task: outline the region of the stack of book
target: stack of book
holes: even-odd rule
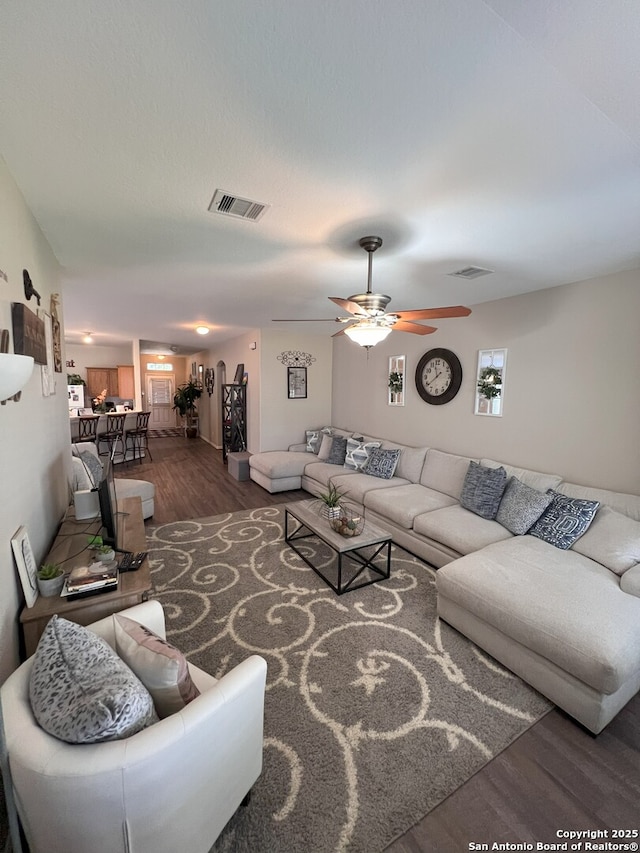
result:
[[[114,560],[111,564],[102,564],[89,567],[87,566],[77,567],[72,570],[66,580],[64,588],[61,594],[64,596],[94,593],[115,589],[118,582],[117,564]]]

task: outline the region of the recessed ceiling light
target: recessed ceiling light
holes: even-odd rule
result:
[[[201,325],[196,327],[196,332],[201,335],[205,335],[209,333],[210,329],[206,326]]]
[[[92,333],[90,332],[86,332],[83,338],[83,342],[87,344],[91,344],[93,342]]]

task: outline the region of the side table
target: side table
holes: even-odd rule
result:
[[[117,590],[70,601],[60,596],[47,597],[39,596],[31,608],[24,607],[20,615],[27,658],[35,652],[39,639],[51,617],[55,614],[82,625],[86,625],[146,600],[152,589],[148,559],[137,571],[120,573]],[[87,536],[98,534],[100,530],[100,520],[91,523],[76,521],[73,515],[63,521],[49,553],[43,562],[62,562],[66,573],[76,566],[86,565],[87,560]],[[146,539],[143,519],[141,498],[137,496],[118,500],[118,547],[135,553],[146,550]]]

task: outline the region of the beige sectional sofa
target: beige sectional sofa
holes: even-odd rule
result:
[[[393,541],[439,569],[436,576],[439,615],[593,732],[599,733],[640,688],[640,497],[567,483],[560,475],[527,470],[489,459],[474,459],[427,447],[416,448],[335,428],[325,428],[325,433],[360,441],[360,445],[400,451],[393,477],[384,479],[320,459],[302,444],[285,451],[261,452],[250,457],[251,478],[271,492],[301,488],[316,496],[333,482],[365,515],[391,531]],[[460,505],[460,499],[471,460],[485,468],[504,468],[507,474],[542,494],[549,489],[572,498],[600,503],[589,529],[566,551],[531,535],[516,535],[496,520],[484,518]]]

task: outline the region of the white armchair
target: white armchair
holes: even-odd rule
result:
[[[171,853],[182,850],[192,853],[207,853],[221,831],[248,794],[262,769],[264,695],[266,678],[266,661],[254,654],[218,680],[189,663],[191,677],[202,694],[181,710],[128,738],[96,744],[72,745],[50,736],[35,722],[29,700],[30,658],[9,677],[0,690],[8,756],[16,806],[31,853]],[[164,612],[158,601],[149,601],[122,612],[165,638]],[[88,627],[114,646],[113,622],[111,616]]]

